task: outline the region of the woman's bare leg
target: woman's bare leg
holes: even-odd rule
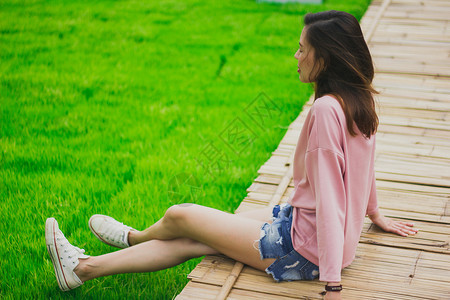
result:
[[[80,259],[80,264],[74,271],[83,281],[102,276],[121,273],[138,272],[149,272],[164,269],[181,263],[188,259],[207,254],[221,253],[260,270],[265,270],[275,259],[268,259],[261,260],[258,248],[254,244],[259,240],[261,227],[264,222],[231,214],[210,208],[197,205],[175,205],[167,210],[166,214],[162,219],[146,230],[147,236],[151,241],[112,253],[86,259]]]
[[[265,222],[271,223],[273,221],[271,220],[272,216],[273,206],[268,206],[266,207],[238,213],[236,215],[251,219],[258,220]]]
[[[74,270],[78,277],[84,282],[96,278],[114,274],[129,273],[152,272],[172,267],[182,263],[192,258],[210,254],[219,254],[217,251],[205,245],[187,238],[180,238],[172,240],[154,240],[145,242],[135,246],[118,251],[95,257],[93,256],[86,259],[80,259],[79,264]]]
[[[253,244],[258,241],[260,237],[260,231],[263,221],[251,219],[203,206],[192,204],[183,204],[170,207],[166,212],[163,218],[153,225],[145,230],[149,239],[167,240],[179,238],[188,238],[194,240],[210,247],[229,257],[247,264],[257,269],[263,270],[274,260],[261,260],[258,247]]]
[[[272,214],[273,206],[269,206],[271,207],[266,207],[248,211],[242,212],[235,215],[242,217],[261,221],[270,223],[273,221],[271,220]],[[154,231],[152,227],[155,226],[159,227],[163,219],[161,219],[150,227],[142,231],[130,231],[128,239],[130,245],[135,245],[143,242],[148,241],[153,239],[152,232]]]

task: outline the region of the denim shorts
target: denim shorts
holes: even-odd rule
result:
[[[266,270],[268,274],[272,275],[275,281],[313,280],[319,277],[319,267],[309,261],[298,253],[293,247],[291,237],[292,215],[292,206],[286,203],[281,205],[276,205],[273,210],[273,224],[264,223],[261,229],[261,237],[259,241],[259,250],[261,255],[261,259],[270,258],[276,258],[275,262],[270,265]]]

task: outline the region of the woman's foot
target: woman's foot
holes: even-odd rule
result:
[[[70,244],[58,226],[57,220],[53,218],[49,218],[46,220],[45,231],[45,236],[47,249],[54,267],[55,273],[59,287],[63,291],[68,291],[82,285],[83,283],[75,273],[74,270],[79,264],[79,259],[85,259],[90,256],[84,254],[84,250]]]
[[[89,221],[89,227],[92,233],[101,241],[111,246],[119,248],[126,248],[131,246],[129,239],[129,235],[130,231],[134,231],[135,229],[117,221],[113,218],[105,215],[96,214],[91,217]]]

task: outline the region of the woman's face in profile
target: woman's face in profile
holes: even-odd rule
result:
[[[313,81],[315,76],[311,76],[312,71],[314,67],[314,50],[309,44],[306,39],[307,30],[304,26],[300,37],[299,48],[295,54],[295,58],[297,59],[298,63],[298,70],[300,82],[309,83]]]

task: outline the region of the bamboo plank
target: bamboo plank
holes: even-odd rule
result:
[[[449,54],[442,51],[444,53],[438,53],[435,56],[434,53],[429,53],[425,54],[418,52],[411,53],[405,51],[401,51],[401,47],[397,47],[397,50],[392,49],[391,52],[383,51],[383,53],[377,52],[372,52],[372,57],[374,61],[376,66],[381,70],[381,65],[383,68],[385,64],[393,61],[396,62],[396,67],[404,69],[406,65],[411,68],[409,70],[413,68],[418,69],[418,68],[425,69],[434,68],[430,70],[430,74],[434,76],[433,70],[435,71],[440,68],[445,75],[445,71],[449,68],[450,64],[442,62],[445,61]],[[404,64],[405,66],[401,66]]]
[[[425,146],[426,147],[434,147],[439,149],[446,150],[450,147],[450,141],[440,138],[433,137],[429,136],[424,136],[404,135],[395,133],[383,132],[378,132],[376,138],[380,145],[380,146],[384,146],[385,142],[387,145],[391,144],[401,143],[415,147]],[[443,156],[446,157],[445,153]]]
[[[377,154],[375,169],[377,179],[406,182],[420,184],[443,187],[450,187],[450,172],[448,166],[439,164],[439,163],[437,158],[431,159],[424,157],[419,161],[409,157],[391,154],[389,156],[384,154]]]
[[[448,213],[444,215],[434,214],[429,214],[421,212],[409,211],[398,210],[386,208],[382,203],[380,207],[383,213],[387,216],[392,216],[396,218],[409,219],[413,221],[419,220],[420,221],[434,222],[435,223],[450,224],[450,217]]]
[[[207,300],[216,299],[216,296],[219,292],[220,287],[213,285],[206,284],[194,282],[189,282],[187,286],[183,289],[182,293],[175,298],[175,300],[196,299],[203,300]],[[256,291],[252,291],[237,289],[233,289],[230,293],[227,299],[231,300],[236,299],[252,299],[257,300],[262,299],[285,300],[300,299],[297,297],[289,297],[281,296],[274,294],[270,294],[260,293]],[[322,297],[316,296],[318,297],[308,299],[321,299]]]
[[[264,183],[277,185],[281,180],[282,177],[280,176],[276,176],[264,174],[261,174],[253,181],[257,182]]]
[[[380,114],[382,108],[384,111],[382,112],[388,112],[390,108],[412,110],[421,111],[425,113],[423,114],[435,113],[439,112],[448,115],[447,103],[444,101],[435,101],[395,96],[390,96],[384,93],[382,97],[377,97],[377,113]],[[380,89],[380,87],[377,88]]]
[[[410,238],[415,239],[429,238],[429,239],[446,241],[446,240],[450,239],[450,224],[439,224],[431,222],[417,221],[412,222],[418,227],[420,227],[420,232],[412,237],[405,238],[394,234],[389,233],[385,233],[382,235],[388,237],[393,236],[399,240],[404,241],[410,239]],[[367,217],[364,224],[363,232],[372,233],[383,233],[378,227],[372,225],[371,221]],[[450,247],[450,245],[446,245],[445,247]]]
[[[369,46],[373,44],[373,43],[382,44],[390,44],[410,46],[414,46],[425,47],[425,46],[435,49],[433,48],[438,48],[442,47],[447,48],[449,47],[448,42],[444,41],[437,41],[421,39],[418,40],[414,39],[401,39],[397,37],[386,36],[379,34],[381,35],[374,35],[371,40]]]
[[[412,127],[438,130],[445,133],[442,134],[442,137],[446,137],[450,132],[448,122],[440,120],[435,120],[417,119],[397,116],[393,117],[388,115],[380,115],[379,118],[381,124],[386,125],[395,125],[405,127]]]
[[[235,262],[233,268],[219,292],[219,293],[216,298],[218,300],[226,299],[229,294],[230,294],[231,290],[242,270],[244,266],[244,264],[239,262]]]
[[[447,24],[435,20],[431,21],[421,21],[407,22],[403,19],[402,21],[385,20],[379,23],[378,30],[386,34],[390,34],[399,35],[403,37],[408,37],[411,32],[415,35],[424,35],[433,36],[434,39],[446,41],[446,40],[450,40],[450,32],[447,32]],[[409,35],[405,35],[406,32]]]
[[[448,272],[450,269],[450,262],[447,255],[443,254],[417,250],[389,247],[388,248],[383,246],[360,243],[358,246],[356,254],[356,258],[366,263],[370,263],[371,260],[383,261],[395,264],[411,265],[417,261],[417,257],[420,257],[420,262],[423,266],[431,269],[435,268],[443,270]],[[353,266],[353,264],[349,266]]]
[[[380,36],[381,32],[391,37],[400,37],[400,39],[413,40],[422,40],[425,36],[425,41],[432,42],[441,42],[446,43],[450,40],[449,31],[449,25],[445,22],[443,22],[438,19],[419,19],[409,22],[405,19],[385,19],[379,25],[376,35]],[[396,45],[395,41],[392,45]]]
[[[448,94],[450,88],[449,83],[449,79],[445,78],[441,78],[436,76],[421,76],[410,74],[401,74],[403,75],[389,74],[377,73],[375,75],[374,82],[375,86],[381,85],[387,85],[391,87],[394,87],[406,89],[410,89],[411,88],[415,90],[427,89],[430,92],[439,92],[439,89],[443,89],[443,93]],[[386,44],[377,44],[373,43],[371,48],[375,45],[386,46]],[[450,51],[450,44],[447,50],[445,51]],[[405,45],[401,47],[410,47]]]
[[[406,20],[418,20],[420,21],[425,20],[446,22],[448,19],[449,8],[447,3],[440,3],[437,5],[422,5],[429,2],[428,0],[416,4],[412,3],[409,5],[399,5],[394,2],[389,5],[389,9],[384,12],[382,21],[389,20],[395,20],[399,19]],[[368,19],[363,21],[367,22],[373,21],[378,10],[369,8],[364,16]]]
[[[393,4],[394,3],[398,4],[407,3],[411,3],[424,6],[435,6],[433,7],[439,6],[443,6],[450,7],[450,3],[446,0],[429,0],[425,1],[421,0],[394,0]],[[375,0],[377,1],[379,0]]]
[[[383,15],[386,11],[387,7],[390,5],[391,1],[392,0],[384,0],[381,5],[381,6],[377,11],[377,13],[373,20],[371,25],[365,35],[367,42],[370,42],[376,30],[380,20]]]
[[[399,59],[418,62],[423,62],[427,63],[431,65],[438,65],[447,59],[448,59],[449,55],[448,51],[445,51],[445,49],[442,49],[436,53],[431,53],[423,51],[415,51],[413,52],[406,49],[404,52],[402,49],[403,47],[391,45],[391,48],[386,47],[386,50],[382,49],[377,49],[371,50],[372,57],[376,60],[379,58],[395,59]]]
[[[275,192],[278,187],[277,185],[273,185],[258,183],[254,183],[246,190],[249,192],[256,192],[272,194],[275,193]]]
[[[450,139],[450,135],[448,131],[419,127],[409,127],[393,124],[387,124],[381,123],[378,128],[378,133],[386,133],[401,134],[411,136],[422,136],[434,138],[446,139]]]
[[[414,195],[426,195],[440,197],[444,199],[450,198],[450,189],[443,187],[430,186],[419,184],[415,184],[399,182],[389,181],[377,180],[376,184],[377,188],[377,192],[379,190],[402,192]]]
[[[354,263],[343,271],[345,278],[344,283],[347,291],[359,288],[358,295],[365,290],[369,290],[371,295],[381,290],[389,292],[387,299],[397,299],[398,295],[402,295],[402,288],[405,293],[409,288],[414,290],[414,286],[422,286],[421,291],[406,295],[421,297],[430,297],[430,299],[437,299],[445,293],[445,289],[449,287],[449,283],[445,281],[439,284],[433,285],[433,281],[437,276],[432,272],[434,267],[433,262],[415,251],[408,250],[409,254],[401,256],[396,256],[397,249],[382,247],[378,250],[386,257],[393,257],[391,263],[384,262],[383,257],[374,264],[367,260],[369,256],[379,255],[372,251],[364,251],[362,255],[360,250]],[[235,285],[235,289],[255,290],[260,292],[273,293],[273,288],[276,287],[278,295],[296,297],[301,296],[314,297],[322,288],[322,284],[316,280],[309,282],[294,282],[274,283],[270,276],[262,272],[246,266]],[[201,282],[218,285],[224,280],[232,267],[232,261],[227,262],[225,258],[218,263],[216,260],[214,272],[208,267],[208,261],[204,265],[200,264],[196,275],[191,278],[197,281],[201,277]],[[448,279],[449,269],[442,268],[438,271]],[[405,266],[408,270],[399,272],[399,270],[405,270]],[[398,257],[400,262],[395,262]]]
[[[384,116],[399,117],[407,118],[422,119],[428,119],[437,121],[441,121],[445,122],[450,121],[450,112],[438,111],[431,111],[433,110],[426,111],[414,108],[415,107],[407,108],[400,108],[393,106],[386,105],[382,102],[379,106],[379,113]]]
[[[387,18],[382,18],[379,22],[380,27],[381,26],[397,26],[400,28],[402,28],[401,26],[409,26],[414,27],[412,26],[420,27],[417,29],[426,28],[434,28],[439,30],[440,28],[444,33],[447,28],[448,27],[446,22],[441,22],[443,21],[433,19],[431,20],[410,19],[400,18],[393,19],[386,17]],[[411,28],[403,28],[406,32],[407,31]]]
[[[420,176],[418,173],[414,174],[404,174],[400,171],[394,170],[388,171],[376,171],[377,180],[385,180],[396,181],[406,183],[424,184],[438,186],[448,186],[449,184],[448,180],[444,179],[427,177],[425,176]],[[384,165],[387,166],[389,165]]]
[[[439,197],[427,195],[415,194],[408,193],[397,191],[378,189],[377,194],[378,200],[380,207],[398,210],[402,210],[412,212],[420,212],[430,214],[434,214],[440,216],[446,214],[446,210],[449,203],[450,199],[443,197]],[[424,202],[428,205],[423,205]]]
[[[438,102],[446,105],[449,101],[449,97],[448,93],[443,93],[436,91],[427,91],[419,90],[415,88],[411,88],[407,86],[401,87],[388,86],[376,86],[378,91],[384,96],[377,98],[383,100],[383,97],[389,96],[391,97],[411,99],[418,100]]]
[[[423,145],[411,143],[404,143],[392,141],[389,141],[377,146],[376,154],[383,153],[391,153],[399,155],[413,156],[417,158],[426,157],[450,160],[450,150],[446,147],[441,147],[430,145]]]
[[[410,60],[401,58],[392,58],[374,57],[374,62],[375,68],[377,72],[388,73],[397,73],[401,74],[403,73],[423,75],[441,76],[446,77],[450,77],[450,67],[447,65],[440,65],[437,63],[432,65],[425,62],[411,62]]]
[[[380,236],[367,234],[362,234],[360,242],[363,243],[382,245],[390,247],[397,247],[413,249],[417,249],[419,247],[415,243],[403,241],[399,243],[393,244],[393,240],[386,238],[380,239]],[[449,255],[450,251],[446,245],[448,245],[448,241],[429,241],[423,240],[425,241],[419,241],[416,243],[420,243],[420,249],[424,251],[434,252]]]

